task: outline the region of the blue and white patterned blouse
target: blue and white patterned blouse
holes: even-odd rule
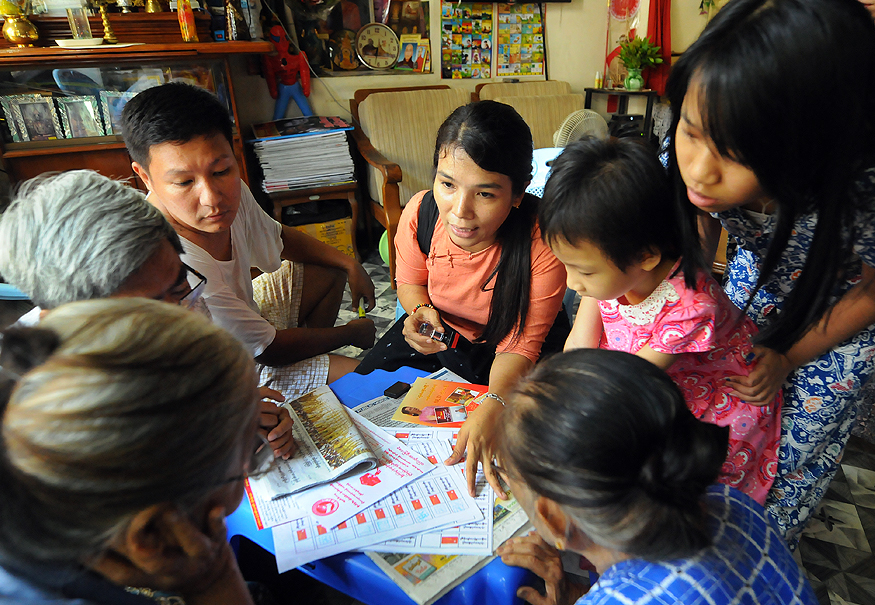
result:
[[[810,585],[790,553],[785,543],[769,522],[762,507],[745,494],[725,485],[712,485],[704,497],[708,510],[708,526],[714,544],[692,558],[656,563],[637,559],[622,561],[608,569],[586,595],[577,601],[577,605],[728,605],[733,604],[758,605],[817,605],[817,600]]]

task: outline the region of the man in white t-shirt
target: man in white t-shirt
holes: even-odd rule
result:
[[[208,279],[203,296],[215,322],[234,334],[265,367],[261,378],[274,380],[287,397],[300,394],[348,373],[358,364],[353,358],[323,354],[345,345],[371,348],[376,333],[372,320],[359,319],[342,326],[334,326],[345,284],[348,280],[354,306],[361,300],[367,310],[375,305],[374,285],[360,264],[340,251],[292,228],[277,223],[258,206],[247,186],[242,182],[233,149],[232,128],[227,109],[213,94],[189,84],[172,83],[141,92],[125,106],[122,119],[123,135],[136,173],[150,190],[149,201],[162,212],[180,236],[185,253],[182,259]],[[265,274],[252,282],[250,271],[253,267]]]

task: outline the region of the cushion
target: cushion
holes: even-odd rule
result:
[[[469,92],[459,88],[405,91],[393,91],[369,94],[359,105],[359,114],[362,129],[373,145],[378,150],[389,160],[398,164],[402,171],[402,181],[399,186],[402,208],[414,194],[433,185],[433,163],[434,147],[438,129],[445,119],[456,109],[469,101]],[[368,187],[371,198],[382,204],[382,174],[369,165]]]
[[[490,83],[483,86],[479,93],[480,100],[494,100],[498,97],[521,96],[548,95],[568,94],[571,93],[571,88],[569,83],[562,81],[533,81],[531,82],[507,83]]]
[[[580,94],[562,94],[558,95],[520,96],[499,97],[493,100],[513,106],[529,126],[532,131],[535,149],[553,147],[553,134],[562,124],[568,115],[577,110],[585,109],[585,96]]]

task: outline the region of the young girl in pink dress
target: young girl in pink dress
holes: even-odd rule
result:
[[[554,163],[538,213],[544,239],[567,269],[567,285],[583,296],[566,348],[597,347],[634,353],[665,369],[680,387],[690,410],[702,421],[730,427],[730,442],[720,479],[763,503],[775,477],[780,430],[780,394],[765,406],[750,405],[731,394],[734,388],[725,382],[728,377],[748,375],[753,367],[752,338],[757,329],[751,320],[739,312],[707,270],[703,269],[695,224],[682,218],[673,197],[668,176],[652,151],[630,138],[612,141],[588,140],[570,145]]]

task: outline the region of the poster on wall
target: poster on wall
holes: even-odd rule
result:
[[[525,4],[498,4],[498,22],[496,62],[497,76],[526,75],[544,75],[544,42],[542,18],[539,4],[527,3]]]
[[[443,2],[441,14],[441,73],[443,79],[475,79],[490,78],[492,74],[493,26],[493,3],[453,3]]]

